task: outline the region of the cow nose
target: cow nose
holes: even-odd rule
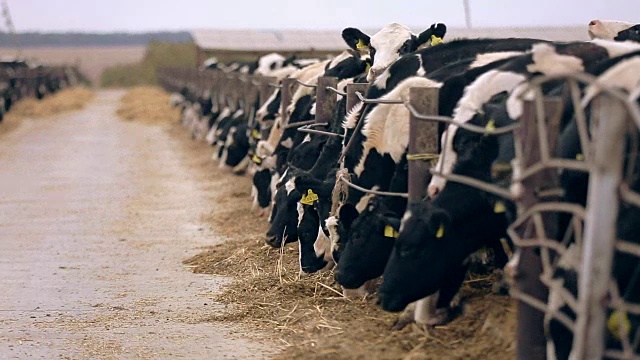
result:
[[[430,198],[433,198],[438,195],[440,191],[438,187],[434,186],[429,186],[428,189],[428,194]]]
[[[591,22],[590,20],[589,26],[594,26],[598,24],[600,22],[597,20],[592,20]]]
[[[377,70],[372,68],[372,69],[369,70],[370,74],[370,76],[374,77],[377,76],[378,72]]]

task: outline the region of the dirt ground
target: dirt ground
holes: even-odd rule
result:
[[[116,359],[129,358],[152,359],[185,358],[266,358],[276,350],[248,337],[248,328],[230,323],[206,321],[213,316],[223,314],[225,305],[209,299],[229,280],[218,276],[192,274],[183,260],[222,240],[202,217],[215,205],[208,201],[209,184],[202,168],[191,166],[190,153],[183,151],[186,140],[166,128],[121,121],[114,116],[122,91],[99,91],[94,101],[83,110],[42,119],[0,122],[0,359]]]
[[[246,324],[250,328],[262,330],[261,335],[267,334],[270,341],[284,346],[284,351],[274,356],[279,359],[509,359],[515,358],[515,304],[510,298],[491,293],[490,275],[470,275],[462,289],[463,315],[444,327],[424,328],[412,324],[399,331],[391,330],[399,315],[384,312],[376,304],[375,294],[363,299],[347,299],[342,296],[332,272],[310,275],[299,275],[297,244],[289,245],[279,251],[263,244],[268,220],[252,215],[250,198],[251,180],[248,176],[236,176],[218,169],[210,158],[212,151],[207,145],[193,142],[183,143],[186,152],[192,153],[188,167],[202,168],[208,182],[207,195],[212,207],[202,220],[211,224],[213,231],[228,240],[186,261],[187,265],[194,266],[194,272],[232,277],[234,281],[223,288],[223,294],[211,294],[211,299],[228,305],[228,312],[211,316],[209,321],[216,323]],[[188,136],[185,130],[173,129],[183,137]]]

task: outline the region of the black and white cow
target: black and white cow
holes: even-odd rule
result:
[[[371,37],[356,28],[347,28],[343,30],[342,36],[348,46],[355,50],[361,51],[365,50],[368,51],[372,61],[372,65],[367,76],[367,80],[371,82],[389,66],[402,56],[416,51],[421,46],[425,44],[435,45],[441,43],[446,33],[446,26],[441,23],[432,24],[430,28],[417,35],[412,33],[408,27],[397,23],[392,23],[387,25]]]
[[[631,41],[640,42],[640,24],[636,24],[622,21],[602,20],[593,20],[589,23],[588,30],[589,36],[593,39],[599,39],[621,41]]]
[[[640,50],[640,44],[628,43],[622,43],[600,40],[594,40],[590,42],[584,42],[560,44],[539,44],[535,46],[531,54],[522,55],[496,69],[483,74],[464,90],[465,92],[453,114],[454,123],[464,123],[479,115],[483,105],[491,100],[494,96],[504,92],[512,93],[504,104],[509,118],[515,121],[520,118],[522,111],[521,95],[528,90],[527,79],[540,74],[557,75],[576,72],[592,72],[596,70],[599,64],[611,58]],[[439,158],[436,169],[446,175],[450,173],[456,161],[456,152],[450,147],[458,127],[452,124],[442,136],[443,151],[445,155]],[[437,195],[446,182],[443,177],[435,175],[430,182],[428,192],[431,197]]]

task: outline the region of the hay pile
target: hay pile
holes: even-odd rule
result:
[[[132,121],[149,124],[166,124],[175,122],[179,118],[180,110],[169,105],[169,99],[170,95],[159,87],[149,86],[141,86],[130,89],[121,99],[121,103],[117,111],[118,116],[124,120]]]
[[[73,88],[65,89],[45,97],[41,100],[30,98],[23,99],[16,103],[10,110],[7,116],[10,120],[25,118],[35,118],[46,117],[62,113],[81,109],[95,97],[95,92],[85,87],[75,87]]]
[[[197,273],[231,276],[235,281],[225,287],[223,293],[208,295],[215,301],[226,304],[227,313],[213,316],[206,321],[241,323],[265,335],[264,342],[283,347],[283,352],[275,357],[283,359],[435,359],[503,359],[515,357],[515,306],[510,298],[490,294],[490,283],[483,279],[474,279],[465,284],[463,291],[465,302],[464,314],[446,326],[425,329],[414,324],[397,331],[390,330],[399,315],[384,312],[376,304],[375,295],[362,299],[347,299],[342,297],[339,286],[334,282],[332,273],[299,276],[297,245],[292,243],[280,251],[266,246],[263,241],[267,228],[267,220],[251,214],[249,194],[251,179],[220,172],[210,160],[210,147],[186,141],[187,152],[193,152],[188,161],[190,166],[202,167],[213,210],[201,220],[211,224],[213,231],[228,240],[184,262]]]

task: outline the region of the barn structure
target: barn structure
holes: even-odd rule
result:
[[[320,57],[341,52],[347,47],[341,37],[341,29],[331,30],[238,30],[200,29],[190,32],[197,47],[197,61],[199,65],[209,57],[214,56],[224,63],[235,61],[251,61],[263,55],[273,52],[277,52],[286,56],[296,53],[299,58],[314,57]],[[506,38],[510,37],[525,38],[536,38],[555,41],[573,41],[588,40],[587,24],[581,26],[541,27],[479,28],[449,28],[445,41],[457,38]],[[428,25],[423,26],[411,26],[412,31],[417,33],[425,29]],[[379,29],[362,29],[366,33],[373,35]]]

